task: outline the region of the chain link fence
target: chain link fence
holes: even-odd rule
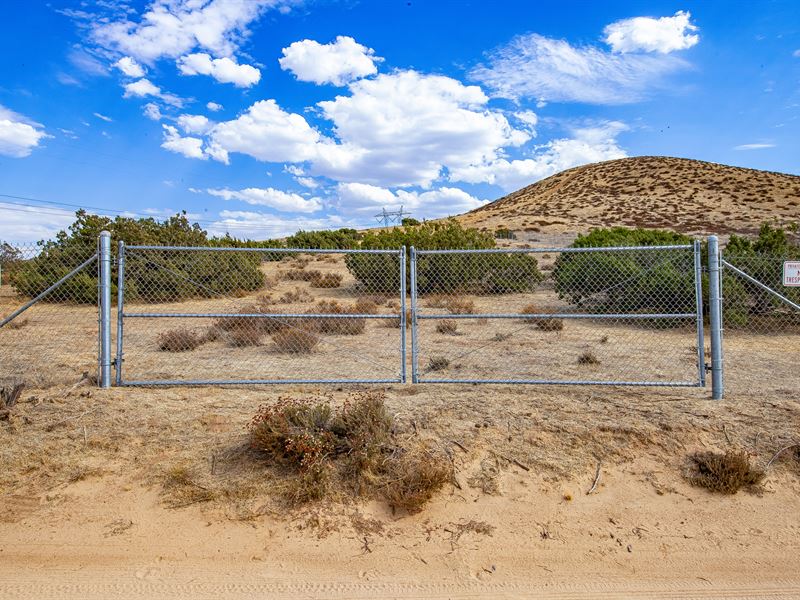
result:
[[[241,383],[405,382],[408,367],[414,382],[532,383],[703,386],[710,357],[704,329],[704,289],[708,295],[707,276],[701,264],[701,245],[692,246],[413,251],[407,262],[405,250],[334,250],[124,246],[112,262],[111,293],[116,302],[110,319],[117,385]],[[71,383],[96,375],[98,364],[98,255],[92,241],[77,246],[0,244],[0,387],[23,382],[34,388]],[[796,364],[800,351],[800,287],[784,284],[785,257],[753,253],[723,255],[721,277],[725,380],[728,397],[763,393],[797,397],[800,379]]]
[[[322,250],[155,247],[140,246],[120,249],[117,330],[117,385],[263,383],[314,383],[337,382],[381,383],[405,381],[406,298],[405,293],[405,250]]]
[[[740,255],[723,253],[722,268],[722,284],[724,335],[724,363],[726,392],[733,397],[743,394],[761,394],[800,398],[800,370],[797,365],[800,354],[800,287],[784,284],[784,264],[792,260],[799,261],[800,257],[780,256],[753,253]]]
[[[503,250],[451,250],[417,251],[412,264],[412,305],[414,309],[414,380],[421,382],[466,382],[704,386],[702,283],[699,244],[683,246],[620,248],[570,248]]]
[[[95,377],[98,358],[97,290],[98,284],[96,249],[90,245],[79,248],[62,249],[48,244],[22,244],[0,243],[0,388],[23,383],[35,389],[77,381],[82,377]]]

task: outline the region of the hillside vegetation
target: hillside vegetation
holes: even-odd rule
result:
[[[458,217],[464,225],[490,230],[505,227],[515,231],[551,233],[580,232],[599,226],[622,226],[669,229],[688,234],[729,233],[757,233],[761,224],[768,221],[787,226],[800,218],[800,176],[728,166],[689,159],[645,156],[597,163],[564,171],[512,193],[492,203]]]

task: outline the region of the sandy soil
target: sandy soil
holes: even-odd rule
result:
[[[762,493],[719,496],[688,485],[682,478],[686,454],[697,449],[745,447],[762,467],[776,450],[795,438],[800,418],[800,402],[749,400],[723,404],[662,393],[603,390],[422,385],[411,390],[400,386],[387,388],[387,402],[399,425],[450,448],[457,470],[455,486],[448,486],[421,514],[394,514],[380,502],[321,503],[289,511],[273,498],[281,483],[259,463],[247,460],[239,451],[253,407],[298,389],[116,389],[103,392],[83,385],[70,391],[52,388],[27,395],[0,429],[4,469],[0,481],[0,598],[241,598],[259,596],[282,598],[461,598],[488,597],[794,598],[800,596],[800,480],[800,464],[790,455],[772,465]],[[196,484],[214,495],[177,508],[165,480],[177,464],[191,469]],[[587,496],[599,464],[601,476],[595,492]],[[347,391],[333,393],[339,401]]]

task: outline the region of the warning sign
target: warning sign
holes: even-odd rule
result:
[[[783,267],[783,285],[789,287],[800,287],[800,261],[785,261]]]

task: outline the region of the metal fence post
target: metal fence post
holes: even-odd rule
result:
[[[723,398],[723,379],[722,318],[722,302],[720,280],[720,261],[718,240],[717,236],[709,236],[708,242],[709,292],[709,305],[711,348],[712,399],[718,400]]]
[[[406,272],[406,247],[402,245],[399,256],[401,309],[400,323],[401,337],[401,383],[406,383],[406,329],[407,325],[406,302],[407,285]]]
[[[702,245],[700,240],[694,240],[694,259],[695,293],[696,308],[697,314],[696,320],[697,338],[697,359],[699,383],[704,388],[706,384],[705,349],[704,322],[702,276],[702,261],[701,257]]]
[[[111,234],[107,231],[101,231],[99,241],[99,353],[99,384],[101,388],[108,388],[111,384],[111,340],[110,321],[111,299]]]
[[[417,255],[414,246],[411,246],[410,251],[411,266],[410,271],[411,302],[412,354],[412,383],[418,383],[418,344],[417,331],[418,327],[417,314]]]
[[[115,366],[115,384],[119,387],[122,383],[123,349],[123,345],[124,281],[125,257],[125,248],[124,241],[118,241],[118,274],[117,283],[118,287],[117,302],[117,332]]]

